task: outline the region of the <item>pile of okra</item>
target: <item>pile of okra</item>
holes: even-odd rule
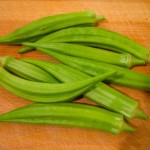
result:
[[[125,36],[107,29],[96,27],[97,23],[104,20],[104,16],[98,15],[91,11],[85,11],[81,12],[77,12],[44,17],[34,21],[19,28],[7,35],[0,37],[0,44],[22,45],[24,46],[18,52],[23,54],[32,50],[36,50],[55,58],[59,63],[43,60],[23,58],[15,58],[12,56],[0,56],[0,85],[10,92],[20,97],[35,102],[32,104],[18,108],[0,115],[0,122],[14,122],[21,123],[42,124],[66,126],[85,128],[89,128],[106,131],[114,134],[118,134],[123,131],[131,132],[135,131],[135,128],[131,126],[129,121],[134,118],[146,119],[149,117],[140,108],[137,100],[134,99],[111,87],[110,84],[115,84],[146,91],[150,91],[150,75],[137,72],[130,69],[135,66],[142,65],[146,65],[150,63],[150,53],[148,49],[129,38]],[[92,105],[73,102],[72,101],[79,97],[84,97],[96,103],[98,105]]]

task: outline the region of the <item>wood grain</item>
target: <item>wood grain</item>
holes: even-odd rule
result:
[[[0,0],[0,36],[4,35],[25,24],[31,21],[48,15],[52,15],[60,13],[66,13],[85,10],[94,10],[98,14],[103,14],[107,20],[100,24],[99,27],[103,27],[120,33],[126,35],[150,49],[150,20],[149,16],[150,12],[150,0],[104,0],[106,1],[98,0],[52,0],[38,1],[28,0],[24,1],[14,0]],[[33,125],[10,123],[0,123],[0,150],[48,150],[50,149],[55,150],[76,150],[80,149],[85,150],[90,150],[92,149],[97,150],[101,149],[102,150],[148,150],[150,141],[150,123],[149,119],[145,121],[137,119],[135,119],[130,122],[138,130],[134,133],[123,133],[117,136],[114,136],[104,132],[92,130],[73,128],[69,128],[53,126]],[[0,114],[11,110],[31,103],[10,93],[1,87],[0,88]],[[113,86],[117,89],[134,98],[138,101],[141,108],[150,116],[150,93],[125,87]],[[55,60],[47,56],[38,52],[32,52],[22,55],[16,53],[20,46],[0,45],[0,56],[12,55],[18,58],[24,57],[42,59]],[[145,73],[150,75],[150,65],[146,66],[141,66],[133,68],[134,70]],[[80,99],[78,102],[90,103],[87,99]]]

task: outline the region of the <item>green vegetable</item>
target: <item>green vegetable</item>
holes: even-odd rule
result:
[[[120,66],[129,68],[133,66],[142,64],[146,63],[144,61],[131,56],[130,54],[121,54],[107,51],[103,50],[98,50],[94,48],[80,45],[64,43],[29,43],[23,43],[24,45],[37,48],[43,48],[51,50],[55,52],[59,52],[60,53],[69,55],[74,56],[86,58],[94,60],[108,63]]]
[[[105,78],[114,74],[116,72],[109,72],[105,74],[100,75],[96,77],[82,81],[70,83],[53,84],[47,83],[35,82],[26,80],[13,75],[6,71],[5,69],[1,68],[0,69],[0,79],[1,83],[0,84],[9,91],[19,96],[33,101],[42,102],[51,102],[66,101],[71,100],[78,96],[82,94],[89,89],[95,85],[99,80],[103,80]]]
[[[52,83],[58,83],[58,81],[51,75],[45,71],[41,69],[40,68],[28,63],[20,61],[11,56],[6,56],[4,57],[0,57],[0,62],[5,69],[23,78],[33,81],[49,82]]]
[[[64,28],[70,27],[73,26],[85,24],[91,24],[91,23],[95,24],[98,20],[102,20],[104,18],[103,16],[99,16],[97,17],[93,11],[85,11],[81,12],[77,12],[66,14],[60,14],[52,16],[41,18],[26,25],[18,29],[7,35],[0,37],[0,43],[11,44],[18,42],[20,42],[20,43],[26,40],[27,39],[48,33]]]
[[[12,86],[4,82],[0,81],[0,85],[6,89],[10,92],[16,95],[25,99],[30,100],[36,102],[45,103],[58,102],[62,102],[71,101],[75,99],[77,97],[81,95],[87,91],[91,88],[92,88],[93,84],[77,90],[73,91],[60,93],[54,94],[41,94],[30,92],[25,91],[21,90],[18,88]]]
[[[90,75],[94,75],[93,76],[97,75],[101,73],[106,73],[106,72],[115,70],[119,73],[111,77],[109,77],[104,81],[111,83],[127,86],[134,88],[141,89],[141,90],[150,91],[150,76],[145,74],[139,73],[135,71],[127,69],[117,66],[110,64],[105,63],[92,60],[89,60],[84,58],[74,57],[57,53],[52,51],[40,48],[36,49],[55,58],[63,63],[79,70]]]
[[[39,124],[58,125],[69,126],[85,128],[89,128],[106,131],[111,133],[114,134],[118,134],[123,131],[131,132],[135,131],[135,129],[124,122],[123,116],[119,114],[108,111],[101,108],[96,108],[96,107],[83,104],[73,103],[52,103],[50,104],[33,104],[19,108],[1,115],[0,116],[0,121],[3,122],[19,122],[24,123]]]
[[[5,70],[6,69],[0,68],[0,80],[10,85],[20,89],[24,91],[36,93],[43,94],[55,94],[64,92],[68,92],[82,88],[91,84],[95,81],[96,82],[101,79],[105,78],[114,74],[115,74],[115,71],[108,72],[104,74],[98,76],[92,79],[88,79],[85,81],[81,81],[76,83],[62,84],[55,84],[45,83],[29,81],[13,75]]]
[[[28,41],[33,42],[38,41],[40,39],[46,36],[46,34],[42,34],[44,35],[39,35],[29,38],[26,39],[22,41],[21,40],[19,41],[20,40],[12,41],[11,43],[11,40],[8,44],[6,41],[6,43],[3,41],[1,41],[2,36],[1,38],[0,36],[0,44],[6,44],[17,45],[21,45],[23,41],[24,42],[30,42]]]
[[[29,38],[22,42],[34,42],[41,40],[39,39],[42,39],[47,36],[47,34],[49,34],[50,33],[47,33],[45,34],[44,34]],[[19,48],[18,53],[23,53],[33,50],[33,48],[29,47],[24,47],[20,49]],[[85,24],[77,25],[74,27],[85,27],[90,26],[94,26],[96,25],[92,23],[89,23]],[[102,20],[105,18],[102,19],[102,16],[95,16],[97,17],[97,21]],[[23,43],[21,42],[16,42],[15,44],[14,42],[11,44],[15,45],[19,45]],[[50,35],[51,34],[52,34],[51,32]]]
[[[65,65],[60,63],[53,62],[40,60],[36,60],[25,58],[21,58],[20,61],[26,62],[34,65],[39,67],[40,68],[41,68],[46,71],[52,75],[58,80],[61,82],[66,83],[76,82],[78,81],[85,80],[89,78],[90,78],[92,77],[78,70]]]
[[[91,90],[85,94],[83,95],[87,98],[102,105],[104,107],[110,110],[112,110],[121,114],[124,115],[127,120],[130,120],[137,117],[137,118],[146,119],[149,117],[140,109],[137,101],[136,101],[132,98],[125,95],[101,82],[102,83],[99,83],[95,89]]]
[[[69,28],[58,31],[48,35],[42,38],[35,43],[50,42],[68,42],[80,44],[97,47],[106,49],[114,51],[121,53],[129,53],[138,58],[148,62],[149,63],[150,63],[150,59],[149,50],[143,46],[130,39],[127,37],[115,32],[108,30],[100,28],[92,27],[71,27],[73,28]]]
[[[125,116],[125,118],[129,120],[130,119],[137,117],[139,118],[146,119],[147,117],[147,115],[142,112],[138,107],[138,102],[131,98],[123,94],[116,90],[101,82],[97,84],[96,88],[91,89],[90,91],[84,94],[85,97],[93,101],[99,105],[104,107],[108,109],[119,113]],[[30,63],[39,67],[53,75],[56,78],[60,81],[63,82],[67,83],[84,80],[90,78],[90,76],[73,68],[67,66],[63,64],[60,64],[52,62],[39,60],[25,59],[20,59],[23,61]]]

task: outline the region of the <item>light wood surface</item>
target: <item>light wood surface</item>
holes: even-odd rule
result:
[[[94,10],[98,14],[103,14],[107,19],[98,26],[115,31],[125,35],[140,43],[150,49],[150,0],[104,0],[106,1],[98,0],[51,0],[47,1],[17,0],[0,0],[0,36],[4,35],[25,24],[34,20],[48,15],[52,15],[60,13],[66,13],[85,10]],[[116,136],[100,131],[85,129],[72,128],[52,126],[34,125],[11,123],[0,123],[0,150],[80,150],[130,150],[149,150],[150,140],[150,123],[149,119],[145,121],[139,119],[135,119],[130,122],[137,130],[135,133],[123,133],[117,136]],[[10,93],[1,87],[0,88],[0,114],[28,104],[33,103],[18,97]],[[137,100],[141,108],[150,116],[150,93],[125,87],[113,86],[116,88]],[[32,52],[21,55],[16,53],[20,46],[0,45],[0,56],[12,55],[18,58],[23,57],[35,58],[49,60],[54,60],[47,56],[38,52]],[[148,66],[141,66],[133,68],[133,69],[150,75],[150,65]],[[92,103],[85,99],[80,99],[79,102]]]

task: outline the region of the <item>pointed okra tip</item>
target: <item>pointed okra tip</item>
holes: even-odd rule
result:
[[[131,63],[131,64],[130,68],[131,67],[139,65],[145,65],[146,62],[144,60],[137,58],[133,56],[132,55],[132,59],[130,63]]]
[[[135,132],[136,130],[136,129],[125,122],[124,122],[122,127],[122,131],[131,132]]]
[[[5,44],[9,43],[9,39],[10,40],[8,35],[3,35],[5,36],[1,36],[0,39],[0,44]]]
[[[22,54],[30,51],[34,48],[28,47],[24,47],[18,50],[19,55],[20,54]]]
[[[143,111],[138,108],[135,113],[135,117],[140,118],[145,120],[148,119],[148,115],[143,112]]]
[[[96,18],[97,23],[98,21],[102,21],[105,20],[105,17],[101,15],[97,15],[95,16]]]
[[[146,62],[149,64],[150,64],[150,52],[149,50],[149,54]]]
[[[27,42],[23,42],[22,45],[27,46],[34,48],[36,47],[36,44],[34,43]]]

